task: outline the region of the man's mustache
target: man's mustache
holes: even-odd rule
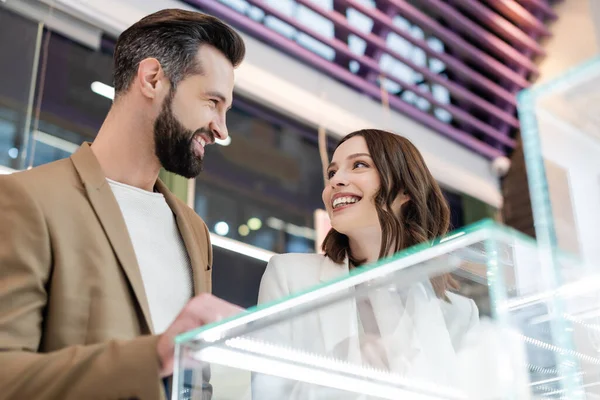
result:
[[[216,138],[215,137],[214,133],[209,129],[205,128],[200,128],[193,133],[192,138],[196,136],[196,135],[203,134],[207,135],[209,138],[211,143],[214,143]]]

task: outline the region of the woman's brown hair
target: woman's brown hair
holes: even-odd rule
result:
[[[409,140],[401,136],[385,131],[373,129],[365,129],[351,133],[342,139],[337,146],[358,135],[364,138],[374,164],[380,176],[381,186],[374,199],[382,233],[382,237],[379,258],[385,257],[393,251],[394,253],[420,243],[432,240],[447,233],[450,225],[450,210],[440,188],[428,169],[420,153]],[[348,237],[336,231],[332,228],[325,237],[322,247],[325,255],[337,263],[342,263],[347,256],[354,267],[362,264],[366,261],[354,259],[350,251]],[[457,282],[448,274],[430,279],[437,296],[447,300],[446,291],[450,288],[457,288]],[[404,194],[410,199],[402,205],[399,216],[392,211],[392,204],[400,194]]]

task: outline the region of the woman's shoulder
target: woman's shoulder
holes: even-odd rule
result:
[[[270,260],[265,271],[265,275],[272,276],[281,281],[285,280],[292,286],[300,288],[304,288],[339,276],[347,272],[344,264],[336,264],[329,258],[322,254],[306,253],[288,253],[273,256]]]
[[[299,253],[286,253],[284,254],[278,254],[271,257],[268,264],[268,268],[273,268],[285,270],[301,268],[303,269],[312,268],[318,268],[326,258],[323,254]]]
[[[319,283],[321,279],[322,266],[327,259],[324,255],[304,253],[287,253],[272,256],[263,275],[261,283],[261,291],[264,294],[258,298],[265,298],[270,297],[273,286],[277,288],[277,296],[279,297],[304,290]]]

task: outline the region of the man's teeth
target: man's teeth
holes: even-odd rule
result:
[[[340,198],[336,198],[333,202],[333,208],[341,207],[342,206],[355,203],[359,201],[360,199],[361,198],[353,197],[338,197]]]
[[[205,147],[206,143],[206,141],[201,137],[197,137],[196,140],[200,143],[202,147]]]

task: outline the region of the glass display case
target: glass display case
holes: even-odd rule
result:
[[[563,360],[564,372],[572,379],[563,383],[570,395],[563,398],[600,398],[600,375],[598,370],[600,347],[600,312],[597,285],[598,267],[600,263],[600,247],[597,243],[597,230],[600,225],[600,118],[596,105],[600,94],[600,58],[595,58],[571,70],[553,81],[524,90],[518,96],[518,109],[539,253],[545,268],[537,273],[546,279],[545,290],[540,291],[536,296],[556,295],[570,290],[572,294],[556,303],[552,312],[541,321],[560,321],[568,335],[561,335],[563,342],[549,342],[549,344],[572,356],[572,360]],[[564,267],[559,254],[567,251],[582,260],[577,268]],[[579,365],[572,369],[570,363]]]
[[[261,305],[233,318],[177,336],[173,399],[211,398],[216,400],[261,399],[556,399],[579,399],[594,392],[600,359],[597,355],[600,326],[593,323],[595,317],[569,313],[570,305],[600,298],[598,290],[600,279],[592,275],[572,256],[557,254],[557,260],[568,279],[556,289],[547,280],[544,252],[539,252],[534,240],[490,221],[483,221],[435,241],[410,248],[374,265],[356,269],[340,278],[301,291],[274,303]],[[291,255],[278,259],[278,267],[285,269]],[[573,343],[576,332],[581,342],[576,350]]]

